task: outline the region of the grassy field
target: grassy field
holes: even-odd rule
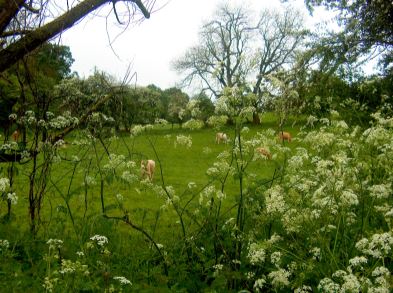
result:
[[[197,205],[199,197],[195,195],[212,179],[205,172],[216,161],[219,154],[226,150],[230,153],[234,136],[234,129],[229,127],[219,130],[227,133],[231,141],[227,144],[215,144],[215,130],[210,128],[189,130],[176,127],[172,129],[167,126],[156,126],[136,137],[123,133],[115,139],[105,142],[106,151],[97,140],[95,145],[81,146],[75,144],[84,134],[76,134],[66,139],[68,143],[66,147],[59,149],[58,155],[63,159],[53,165],[49,177],[43,178],[47,185],[43,200],[38,232],[34,239],[29,238],[28,195],[28,178],[31,171],[31,163],[17,166],[14,188],[19,197],[19,203],[12,207],[12,219],[2,224],[0,239],[8,239],[18,244],[13,249],[22,250],[26,260],[16,269],[22,277],[26,270],[33,276],[42,276],[45,258],[39,251],[45,252],[47,239],[68,239],[68,246],[63,252],[63,257],[68,258],[76,251],[81,249],[92,235],[105,235],[109,240],[112,253],[112,261],[118,271],[130,270],[133,274],[134,290],[142,290],[167,283],[166,279],[160,280],[162,275],[147,260],[154,260],[157,256],[151,251],[146,252],[146,246],[151,246],[142,233],[121,221],[103,219],[102,199],[105,203],[107,216],[121,218],[127,215],[134,225],[147,232],[158,243],[163,243],[167,246],[176,247],[178,239],[182,237],[178,214],[186,211],[180,209],[186,206],[188,210]],[[139,179],[130,185],[121,181],[116,170],[113,176],[107,174],[103,176],[103,189],[100,184],[102,172],[108,162],[108,154],[124,155],[124,161],[131,160],[135,162],[135,175],[139,176],[139,163],[141,159],[152,159],[156,161],[156,170],[153,184],[159,186],[171,186],[179,200],[178,206],[180,210],[162,208],[168,198],[159,195],[147,185],[139,185]],[[229,176],[225,186],[226,200],[222,207],[222,213],[235,216],[236,212],[235,204],[239,196],[239,182],[233,176]],[[250,162],[247,172],[252,173],[257,179],[264,180],[271,178],[277,165],[275,161],[258,160]],[[247,125],[249,132],[244,135],[244,140],[253,137],[256,133],[270,128],[275,129],[277,124],[274,116],[267,114],[262,119],[262,125],[258,126]],[[39,288],[44,280],[23,279],[13,292],[29,287]],[[190,136],[193,144],[189,147],[174,144],[178,135]],[[199,229],[190,215],[184,218],[187,234]],[[299,129],[298,125],[286,129],[295,136]],[[95,183],[88,186],[84,183],[86,176],[92,179]],[[192,181],[197,186],[193,192],[187,187]],[[7,284],[14,284],[15,280],[3,278]],[[295,148],[298,143],[292,142],[289,147]],[[216,181],[215,186],[220,190],[220,184]],[[5,214],[4,204],[0,212]],[[119,203],[119,193],[123,199]],[[128,252],[124,258],[123,250]],[[75,161],[75,156],[82,160]]]

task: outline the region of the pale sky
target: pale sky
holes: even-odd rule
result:
[[[61,43],[70,47],[75,62],[72,67],[72,71],[77,71],[81,77],[87,77],[92,74],[95,67],[108,73],[121,80],[126,72],[128,65],[132,63],[132,71],[137,73],[137,85],[143,86],[154,84],[164,89],[174,86],[182,79],[171,68],[171,61],[180,56],[190,47],[198,43],[198,32],[204,21],[210,19],[217,6],[223,0],[157,0],[155,7],[160,7],[167,3],[164,7],[139,24],[130,27],[116,39],[112,46],[115,52],[110,48],[106,29],[106,23],[104,18],[88,17],[76,26],[63,33],[61,37]],[[257,13],[263,7],[279,7],[279,0],[252,0],[246,1],[230,0],[230,3],[247,3],[247,7]],[[303,0],[297,0],[297,7],[303,8],[305,16],[309,16],[303,5]],[[116,34],[114,24],[110,32],[112,39]],[[111,25],[116,22],[113,14],[110,19]]]

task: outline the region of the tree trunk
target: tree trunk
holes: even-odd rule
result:
[[[253,124],[255,125],[259,125],[261,123],[259,115],[257,112],[253,112]]]

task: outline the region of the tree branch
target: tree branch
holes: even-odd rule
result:
[[[71,27],[85,16],[109,1],[107,0],[85,0],[51,22],[27,34],[17,41],[6,48],[0,51],[0,73],[12,66],[17,61],[21,59],[25,55],[33,50],[45,42]],[[13,13],[4,12],[5,7],[11,5],[0,4],[0,31],[4,31],[10,20],[15,16],[23,2],[24,1],[7,1],[14,3],[19,3],[19,6],[11,6]],[[147,19],[151,16],[140,0],[129,0],[137,5]]]

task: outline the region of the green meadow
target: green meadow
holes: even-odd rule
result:
[[[356,292],[362,288],[381,290],[391,287],[391,277],[385,272],[390,265],[393,242],[390,227],[391,186],[388,181],[391,176],[392,165],[390,148],[392,131],[381,123],[364,130],[341,121],[321,119],[317,127],[306,125],[305,119],[288,119],[285,129],[292,134],[292,142],[280,142],[277,138],[277,121],[273,114],[264,114],[261,126],[243,125],[239,128],[227,126],[218,131],[228,133],[229,143],[217,144],[215,140],[216,128],[193,129],[158,125],[145,128],[137,134],[123,133],[90,137],[86,131],[77,131],[65,139],[65,143],[48,154],[52,164],[48,165],[42,155],[37,161],[34,181],[31,177],[34,164],[31,160],[3,167],[2,173],[13,171],[12,189],[18,197],[17,204],[1,205],[0,254],[0,280],[4,292],[21,292],[28,289],[34,292],[240,292],[314,292],[331,292],[338,288],[353,288],[347,292]],[[154,159],[156,166],[153,181],[141,177],[140,161]],[[33,231],[31,215],[32,196],[41,200]],[[260,146],[268,147],[273,159],[255,156],[254,151]]]
[[[15,276],[11,278],[6,274],[7,268],[3,268],[3,273],[0,277],[4,284],[19,284],[9,292],[17,292],[31,286],[37,290],[42,287],[42,274],[46,267],[45,263],[46,242],[50,239],[62,239],[68,246],[62,257],[67,258],[77,250],[81,250],[92,235],[105,235],[109,240],[113,255],[121,259],[119,266],[138,272],[132,279],[137,285],[133,286],[133,290],[140,287],[164,286],[168,280],[156,280],[151,275],[146,278],[144,268],[151,270],[149,262],[157,256],[152,256],[150,251],[146,254],[146,246],[151,248],[151,244],[141,230],[145,231],[157,242],[172,246],[183,237],[179,221],[181,214],[188,233],[192,234],[200,228],[201,223],[193,220],[190,210],[197,209],[199,197],[198,193],[209,185],[215,185],[219,190],[222,184],[209,177],[206,171],[217,160],[217,156],[224,151],[231,152],[235,135],[235,128],[229,126],[219,130],[228,134],[229,139],[227,143],[217,144],[215,140],[216,129],[206,128],[191,130],[182,128],[177,125],[173,127],[157,125],[135,136],[123,132],[100,143],[97,139],[93,144],[81,145],[77,142],[85,137],[85,132],[74,132],[72,136],[66,137],[66,144],[57,150],[58,159],[53,163],[48,177],[37,175],[36,182],[45,182],[46,187],[42,200],[37,232],[34,236],[29,233],[29,176],[32,169],[32,163],[15,164],[14,190],[18,195],[18,205],[12,206],[11,217],[3,216],[0,238],[13,241],[12,254],[22,258],[17,262],[9,265],[15,269]],[[168,187],[176,191],[178,211],[172,208],[164,208],[168,198],[164,196],[160,196],[146,184],[141,184],[140,163],[142,159],[153,159],[157,164],[152,184]],[[108,154],[123,155],[125,161],[134,161],[134,183],[126,183],[118,178],[120,173],[105,174],[101,177],[102,170],[109,160]],[[225,182],[226,199],[221,208],[226,217],[236,217],[236,202],[239,198],[239,184],[235,176],[228,176]],[[247,172],[252,173],[260,181],[269,181],[279,164],[272,160],[252,160],[250,156]],[[248,139],[263,130],[276,128],[277,122],[274,115],[269,113],[262,117],[263,124],[259,126],[245,125],[249,129],[242,139]],[[178,135],[190,136],[193,144],[189,147],[175,144]],[[138,230],[120,220],[126,214]],[[41,278],[28,280],[22,276],[27,273]],[[298,124],[288,130],[295,134],[299,131]],[[5,208],[3,204],[1,212],[5,214]],[[292,142],[291,147],[295,146],[297,142]],[[159,264],[155,269],[161,271]],[[125,256],[121,251],[127,251]],[[193,184],[192,190],[188,187]]]

